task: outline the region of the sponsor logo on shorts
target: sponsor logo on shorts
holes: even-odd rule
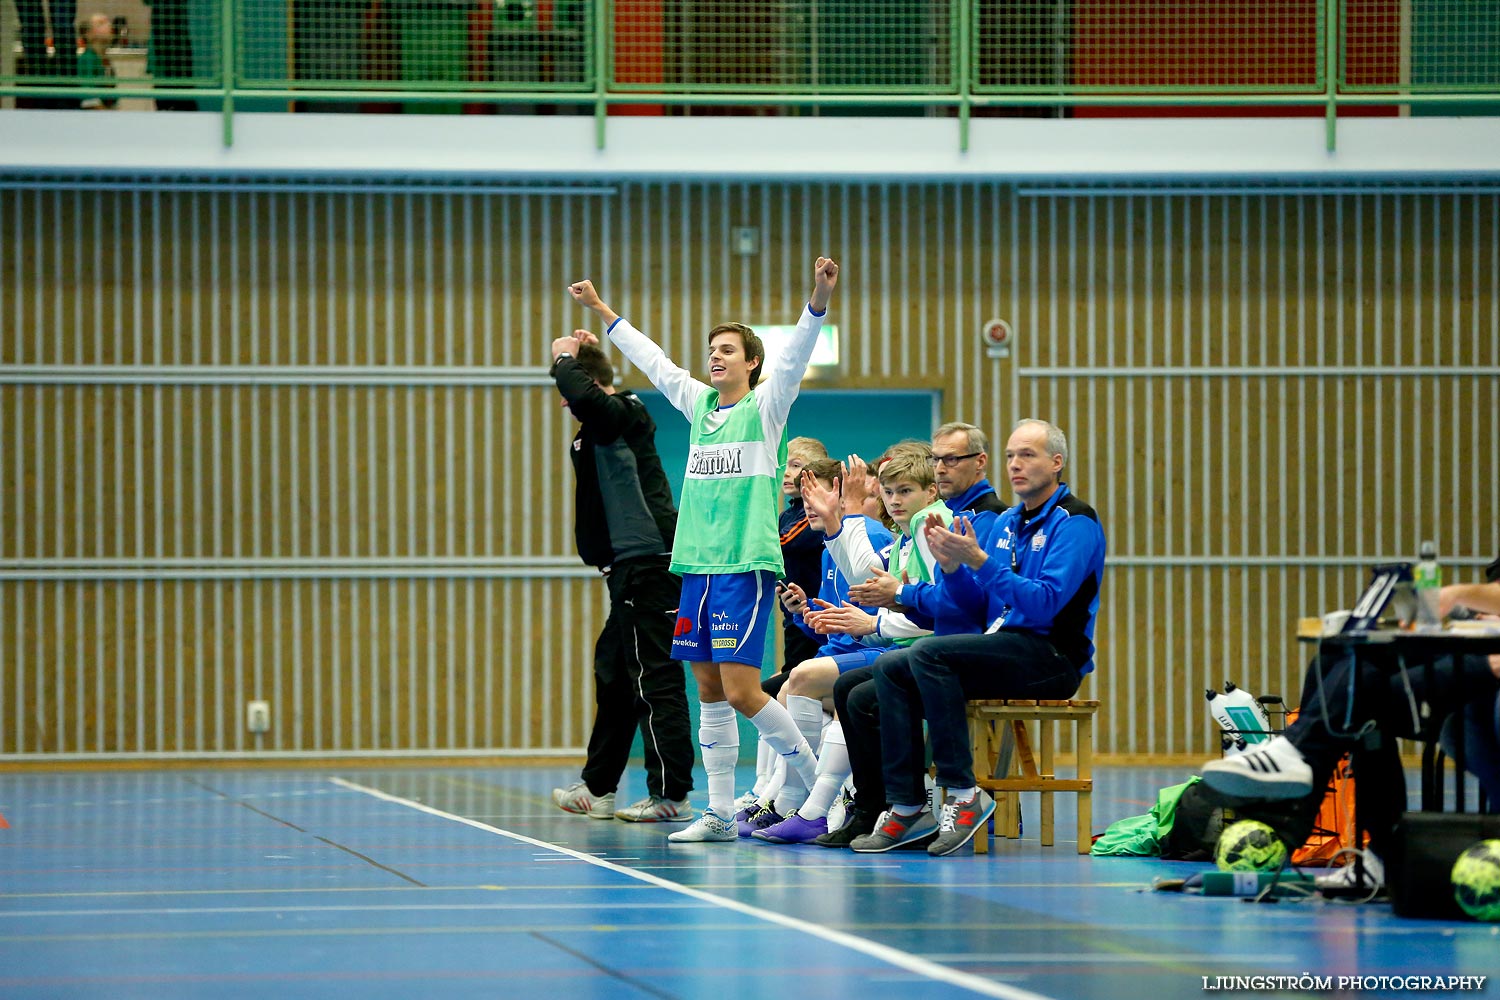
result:
[[[739,644],[738,638],[716,638],[712,640],[712,648],[719,649],[736,649]]]
[[[713,622],[710,627],[710,632],[736,632],[740,631],[740,623],[726,621],[724,622]]]
[[[716,611],[711,613],[712,618],[717,621],[727,621],[729,616],[727,612],[721,611]]]
[[[685,617],[677,617],[673,633],[674,638],[685,635],[693,631],[694,622],[689,618]]]

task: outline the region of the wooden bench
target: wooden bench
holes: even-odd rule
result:
[[[1091,852],[1091,812],[1093,721],[1100,703],[1096,700],[980,700],[968,702],[967,712],[977,785],[991,792],[997,804],[993,826],[997,835],[1015,839],[1020,836],[1020,791],[1039,791],[1041,802],[1041,844],[1054,845],[1054,793],[1077,793],[1077,830],[1078,854]],[[1074,722],[1077,771],[1076,779],[1058,779],[1054,773],[1056,722]],[[989,852],[988,830],[982,828],[975,836],[975,853]],[[1037,723],[1037,738],[1033,744],[1029,724]]]

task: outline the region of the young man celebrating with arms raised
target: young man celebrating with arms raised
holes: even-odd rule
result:
[[[606,305],[588,279],[568,286],[573,299],[602,316],[610,339],[691,423],[690,448],[671,568],[684,579],[673,643],[674,657],[691,664],[700,695],[700,744],[709,786],[709,806],[691,826],[668,837],[673,842],[736,841],[734,775],[739,747],[735,710],[749,718],[764,739],[794,767],[809,788],[816,782],[816,758],[786,709],[762,692],[760,674],[766,637],[775,619],[775,580],[784,570],[777,527],[780,470],[785,461],[785,426],[837,281],[838,264],[821,256],[816,261],[814,291],[785,350],[763,380],[764,348],[751,329],[735,322],[720,324],[709,332],[709,384],[703,383],[667,358],[662,349]]]

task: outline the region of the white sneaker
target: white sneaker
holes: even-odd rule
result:
[[[553,789],[552,795],[555,803],[566,812],[584,815],[594,819],[608,820],[614,818],[615,810],[615,792],[596,797],[590,791],[585,782],[580,780],[565,788]]]
[[[1312,792],[1313,778],[1311,769],[1295,746],[1283,736],[1276,736],[1263,746],[1235,756],[1209,762],[1202,767],[1203,783],[1212,790],[1243,799],[1256,800],[1278,800],[1300,798]]]
[[[1365,850],[1362,854],[1363,868],[1363,878],[1360,878],[1353,862],[1329,874],[1315,877],[1315,885],[1318,890],[1331,890],[1337,892],[1371,892],[1383,889],[1385,884],[1383,864],[1377,855]]]
[[[719,816],[711,808],[707,808],[691,825],[668,836],[669,841],[677,843],[716,842],[730,842],[739,840],[737,827],[733,820],[727,820]]]
[[[752,790],[744,793],[737,798],[734,803],[734,811],[737,812],[754,813],[762,804],[758,795]]]
[[[830,806],[827,816],[829,829],[834,830],[841,828],[849,815],[849,810],[854,806],[854,800],[851,783],[846,779],[838,795]]]
[[[695,814],[687,799],[675,801],[661,797],[649,795],[615,812],[613,817],[628,822],[685,822],[693,818]]]

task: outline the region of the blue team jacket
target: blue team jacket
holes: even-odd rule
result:
[[[1062,484],[1030,521],[1024,521],[1024,505],[1013,506],[989,524],[975,523],[976,537],[990,558],[977,571],[962,567],[955,573],[941,575],[934,593],[910,596],[927,605],[926,611],[977,624],[969,631],[1005,629],[1043,635],[1084,674],[1092,671],[1093,637],[1104,565],[1105,539],[1096,512]],[[900,597],[905,604],[907,587]]]

